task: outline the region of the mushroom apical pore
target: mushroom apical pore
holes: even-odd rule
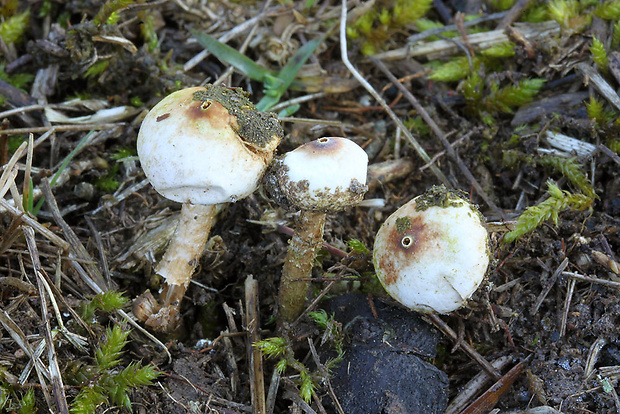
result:
[[[488,235],[477,208],[455,192],[441,187],[431,187],[425,194],[415,198],[401,207],[386,220],[377,233],[374,245],[373,260],[377,276],[390,296],[408,308],[423,313],[447,313],[462,307],[483,281],[489,261],[487,242]]]

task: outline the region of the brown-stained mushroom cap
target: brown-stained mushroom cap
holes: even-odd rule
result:
[[[275,160],[265,176],[264,186],[271,198],[285,208],[321,212],[336,212],[357,204],[362,200],[367,189],[366,181],[368,158],[364,150],[349,139],[336,137],[324,137],[305,144]]]
[[[283,131],[277,118],[272,114],[257,111],[242,89],[208,85],[204,87],[187,88],[171,94],[158,103],[146,116],[139,131],[137,147],[142,167],[154,188],[163,196],[174,201],[197,204],[215,204],[235,201],[252,193],[256,188],[265,170],[272,160],[273,152],[283,136]]]

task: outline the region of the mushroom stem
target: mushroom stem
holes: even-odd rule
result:
[[[207,205],[196,205],[188,203],[183,203],[178,225],[167,249],[157,267],[156,272],[164,278],[164,286],[158,302],[148,290],[138,297],[134,302],[133,311],[137,318],[142,321],[153,330],[161,332],[169,332],[178,327],[180,304],[190,282],[195,269],[201,257],[217,214],[223,204]]]
[[[323,243],[323,233],[326,214],[321,212],[302,211],[298,219],[296,229],[290,241],[286,258],[284,264],[281,278],[278,301],[279,305],[278,311],[280,323],[293,323],[302,313],[306,305],[307,294],[310,283],[311,270],[318,251]]]
[[[191,279],[195,269],[198,264],[207,241],[209,237],[210,229],[214,225],[217,212],[217,205],[196,205],[188,203],[183,203],[178,225],[173,237],[163,257],[156,268],[156,273],[164,277],[165,285],[160,297],[160,304],[164,307],[169,306],[178,307]]]

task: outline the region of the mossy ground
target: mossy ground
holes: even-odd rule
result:
[[[391,119],[351,77],[341,60],[338,34],[339,2],[180,1],[147,3],[126,1],[21,2],[8,0],[2,8],[2,120],[0,160],[4,165],[31,131],[35,143],[30,167],[25,154],[20,158],[15,188],[4,198],[33,193],[26,207],[36,205],[45,180],[60,170],[63,161],[93,129],[58,176],[52,193],[56,204],[44,203],[36,218],[36,253],[26,246],[19,213],[2,206],[0,304],[4,316],[16,321],[33,349],[44,336],[41,304],[33,269],[37,258],[57,289],[53,294],[67,329],[89,338],[86,353],[75,348],[60,334],[54,337],[59,369],[68,385],[73,360],[92,362],[98,339],[111,323],[125,323],[122,315],[97,313],[88,336],[69,311],[96,294],[86,281],[90,277],[133,298],[148,288],[156,292],[158,280],[151,272],[172,230],[179,205],[164,200],[148,185],[136,159],[117,155],[132,153],[142,115],[165,95],[177,89],[217,81],[246,89],[252,102],[259,102],[265,87],[208,54],[196,59],[203,49],[189,33],[190,28],[218,37],[227,36],[227,44],[276,73],[299,46],[326,32],[324,39],[281,99],[307,98],[284,124],[285,134],[280,153],[322,136],[348,136],[366,149],[372,165],[397,158],[409,158],[413,166],[404,174],[392,172],[370,186],[366,199],[384,198],[385,207],[360,207],[329,217],[324,238],[332,247],[347,250],[346,240],[355,239],[370,248],[381,222],[402,204],[440,182],[397,131]],[[615,387],[619,376],[610,367],[620,365],[620,306],[616,283],[620,245],[619,109],[610,104],[617,96],[618,56],[611,53],[620,38],[620,4],[570,0],[534,3],[512,21],[548,21],[553,28],[540,38],[524,36],[533,26],[514,25],[507,38],[514,43],[512,56],[481,56],[474,37],[459,40],[460,48],[433,51],[434,55],[409,55],[405,49],[407,37],[417,32],[416,22],[396,20],[388,2],[378,1],[370,11],[360,4],[350,10],[351,19],[363,17],[373,53],[402,50],[395,60],[384,54],[384,64],[415,96],[452,144],[458,158],[444,154],[445,147],[380,70],[363,55],[370,49],[360,32],[348,43],[348,57],[406,124],[414,126],[413,134],[454,187],[466,192],[490,224],[494,262],[486,282],[466,308],[442,318],[489,361],[509,354],[517,360],[529,357],[528,369],[499,401],[501,411],[546,405],[571,413],[613,413],[620,409]],[[183,325],[174,335],[160,338],[172,355],[134,329],[122,360],[123,367],[136,360],[154,364],[163,372],[154,386],[131,392],[134,412],[252,412],[244,318],[244,281],[249,274],[258,280],[262,337],[273,336],[275,299],[288,239],[282,225],[293,226],[295,215],[280,210],[259,192],[222,211],[182,309]],[[330,285],[329,296],[347,290],[380,296],[367,255],[340,256],[336,249],[327,249],[317,258],[315,293]],[[548,220],[515,242],[502,244],[501,238],[524,209],[545,200],[549,178],[562,189],[580,195],[583,187],[594,190],[591,208],[558,212],[557,225]],[[37,375],[31,373],[24,386],[15,382],[30,360],[5,324],[0,330],[0,384],[11,391],[13,404],[32,387],[40,412],[47,410]],[[481,369],[446,337],[434,363],[450,377],[450,398]],[[497,12],[512,5],[509,1],[445,2],[447,9],[430,8],[425,17],[448,25],[457,12]],[[296,331],[295,352],[300,361],[312,366],[307,337],[319,343],[322,337],[314,324],[303,321]],[[549,146],[547,131],[558,132],[591,145],[595,153],[575,154]],[[291,406],[302,407],[292,378],[283,378],[275,403],[275,413],[293,412]],[[429,80],[429,74],[454,57],[460,66],[448,81]],[[604,98],[579,64],[599,72],[612,89]],[[490,20],[470,29],[464,21],[452,33],[496,30],[498,20]],[[609,68],[596,68],[589,47],[596,36],[596,62],[603,62],[601,44],[609,54]],[[537,160],[559,155],[574,156],[569,168]],[[311,406],[318,412],[321,401],[331,407],[331,394],[321,388]],[[122,107],[135,108],[114,119],[96,110]],[[77,123],[35,105],[49,105],[71,118],[96,114]],[[65,390],[69,406],[80,388],[72,385]],[[607,284],[570,277],[570,273],[605,280]],[[465,173],[463,167],[474,176],[489,205]],[[59,327],[49,299],[50,328]],[[267,361],[264,379],[271,383],[272,361]],[[575,171],[575,159],[584,173],[564,175],[563,171]],[[99,412],[124,412],[121,408],[100,407]],[[24,185],[24,170],[28,170],[33,186]],[[103,176],[114,186],[97,186]],[[19,113],[4,113],[13,108],[25,108]],[[117,162],[116,177],[109,176]],[[47,352],[40,359],[47,366]]]

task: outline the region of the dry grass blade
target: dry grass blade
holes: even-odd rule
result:
[[[73,230],[62,217],[49,183],[48,179],[42,179],[42,190],[51,213],[57,225],[61,228],[71,247],[69,255],[70,260],[75,259],[82,261],[87,272],[89,280],[84,281],[92,288],[96,285],[98,289],[93,289],[97,294],[110,289],[97,266],[95,261],[90,255],[82,244],[80,240]]]
[[[50,378],[50,373],[38,356],[32,349],[26,338],[26,336],[19,326],[11,318],[1,307],[0,309],[0,323],[7,331],[16,344],[23,350],[33,363],[35,368],[44,397],[49,407],[53,407],[53,401],[47,385],[46,378]]]
[[[400,119],[391,109],[387,103],[367,81],[351,63],[348,58],[347,43],[346,37],[347,11],[346,0],[342,0],[342,6],[340,24],[340,41],[341,57],[343,62],[347,68],[356,79],[373,97],[384,109],[393,121],[406,137],[412,146],[418,154],[426,163],[430,163],[431,158],[424,149],[413,136]],[[452,188],[452,185],[444,173],[434,164],[429,167],[433,173],[447,188]]]
[[[41,317],[44,322],[44,327],[48,353],[48,364],[55,401],[56,408],[59,413],[64,414],[69,412],[64,386],[52,335],[52,331],[46,296],[45,282],[43,281],[42,270],[35,239],[35,231],[30,227],[24,225],[23,229],[36,277],[39,294],[41,313]],[[54,300],[53,296],[50,296],[50,300]]]
[[[410,47],[405,47],[374,55],[375,58],[384,61],[400,60],[409,57],[424,57],[429,60],[434,60],[443,57],[451,56],[455,54],[460,53],[461,49],[451,40],[439,40]],[[530,41],[534,41],[538,39],[554,36],[560,33],[560,25],[554,21],[548,21],[541,23],[523,23],[515,24],[514,28],[520,32],[524,38]],[[468,41],[474,50],[482,50],[510,41],[510,38],[506,34],[504,29],[474,34],[468,36]],[[463,39],[457,37],[456,42],[462,42]]]

